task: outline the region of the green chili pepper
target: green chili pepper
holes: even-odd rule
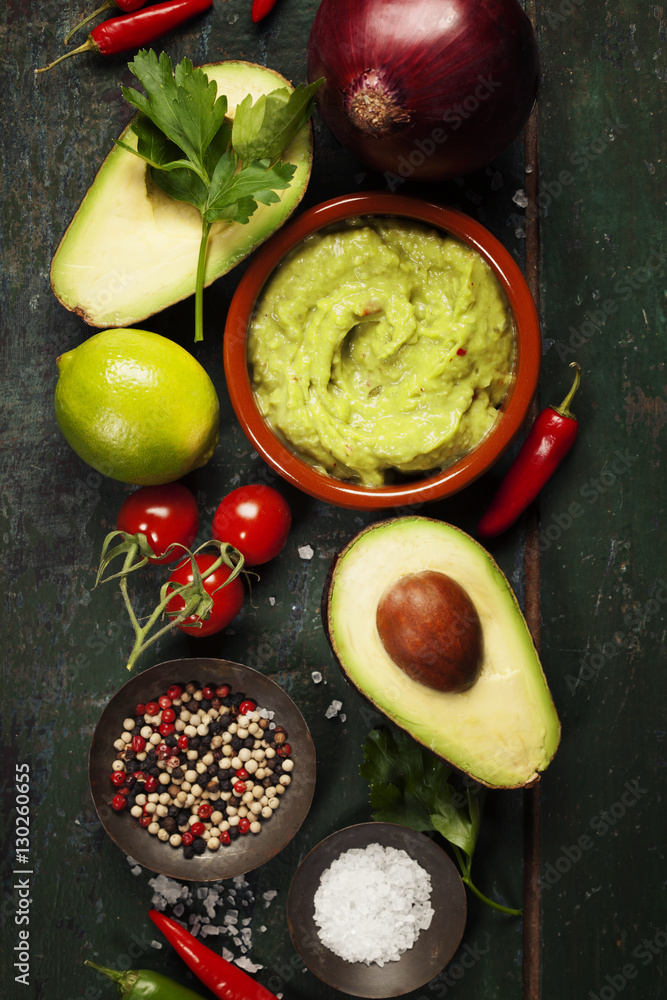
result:
[[[119,996],[128,1000],[204,1000],[200,995],[159,973],[149,970],[130,970],[123,972],[100,966],[93,962],[86,960],[85,964],[104,974],[115,982]]]

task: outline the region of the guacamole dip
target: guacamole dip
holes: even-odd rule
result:
[[[476,252],[444,234],[408,220],[382,218],[348,224],[345,228],[309,237],[278,268],[261,295],[249,331],[249,359],[258,407],[275,431],[301,456],[326,473],[372,487],[380,486],[397,473],[414,474],[446,466],[475,446],[493,425],[511,376],[514,342],[511,316],[501,288],[489,266]]]

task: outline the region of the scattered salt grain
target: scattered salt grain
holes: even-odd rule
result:
[[[318,684],[322,682],[323,676],[320,671],[312,671],[311,676],[313,683]]]
[[[222,929],[216,925],[208,923],[202,926],[201,933],[202,937],[216,935],[222,933]]]
[[[269,890],[264,892],[262,897],[265,901],[265,906],[268,907],[277,894],[277,890]]]
[[[315,912],[314,917],[321,942],[339,957],[349,962],[375,963],[382,967],[386,962],[398,960],[403,953],[413,947],[421,931],[429,927],[434,913],[430,904],[431,884],[429,874],[403,850],[371,843],[365,848],[355,848],[342,853],[323,874],[314,898]]]
[[[187,887],[168,877],[163,875],[159,875],[149,880],[149,884],[152,888],[154,892],[152,903],[154,908],[163,911],[167,905],[174,906],[182,901],[187,904],[192,899],[192,895],[190,891]]]
[[[154,940],[150,941],[150,946],[156,950],[160,950],[164,947],[163,946],[162,942]]]
[[[276,601],[275,597],[270,596],[268,599],[269,605],[271,606],[275,606]]]
[[[235,964],[242,969],[250,974],[255,974],[263,968],[263,965],[257,963],[253,963],[251,960],[244,956],[243,956],[236,960]]]
[[[307,544],[308,545],[298,546],[298,553],[300,558],[307,561],[312,559],[314,554],[314,550],[311,545]]]
[[[524,208],[528,207],[529,202],[526,194],[523,189],[518,189],[512,197],[512,201],[519,207]]]
[[[342,703],[340,700],[334,699],[328,707],[325,712],[325,717],[329,719],[337,716],[340,711],[342,707]]]

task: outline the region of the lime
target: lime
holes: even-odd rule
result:
[[[217,444],[219,428],[219,402],[214,386],[205,370],[189,352],[169,339],[151,332],[134,329],[111,329],[100,332],[57,359],[59,374],[55,395],[56,420],[68,443],[82,459],[102,474],[124,482],[139,485],[155,485],[173,481],[208,462]]]

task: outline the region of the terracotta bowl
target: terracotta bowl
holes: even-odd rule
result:
[[[308,813],[314,792],[316,768],[315,750],[309,730],[299,710],[283,689],[267,676],[245,665],[212,658],[189,658],[164,662],[135,675],[113,696],[102,713],[94,733],[89,756],[89,778],[94,805],[105,831],[119,848],[146,868],[175,879],[203,882],[232,878],[258,868],[279,853],[295,836]],[[158,698],[172,684],[184,684],[194,680],[203,686],[229,683],[233,692],[241,692],[275,714],[275,722],[287,729],[295,765],[293,781],[285,795],[286,803],[264,825],[259,833],[240,836],[230,845],[187,859],[181,851],[149,834],[126,810],[115,812],[109,805],[114,793],[109,777],[116,752],[113,746],[123,729],[123,720],[133,713],[134,705]]]
[[[229,308],[224,335],[224,360],[227,385],[234,411],[252,447],[284,479],[315,498],[344,508],[374,510],[440,500],[461,490],[487,471],[502,455],[522,427],[537,388],[541,358],[541,337],[537,310],[523,275],[508,251],[479,222],[456,210],[398,195],[379,193],[364,193],[339,197],[308,209],[276,233],[257,253],[240,281]],[[476,250],[492,268],[505,294],[514,317],[516,339],[513,377],[494,427],[476,447],[449,467],[415,478],[375,488],[340,480],[320,471],[298,456],[275,434],[258,409],[251,384],[247,354],[247,331],[259,294],[275,269],[297,244],[316,231],[353,217],[379,215],[413,219],[438,228]]]

